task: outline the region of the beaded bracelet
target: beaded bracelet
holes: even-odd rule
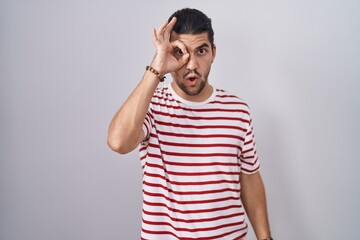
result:
[[[146,70],[151,72],[153,73],[159,78],[160,82],[163,82],[166,77],[164,76],[161,77],[159,72],[157,70],[150,66],[146,66]]]

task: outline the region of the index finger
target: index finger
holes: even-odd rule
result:
[[[161,38],[163,32],[168,24],[168,22],[166,21],[157,29],[156,33],[157,39]]]
[[[173,17],[169,23],[168,23],[164,29],[164,38],[168,40],[170,39],[170,34],[177,20],[176,17]]]
[[[172,47],[175,49],[177,48],[181,50],[183,54],[187,54],[188,53],[186,45],[181,41],[180,40],[176,40],[172,42],[171,43]]]

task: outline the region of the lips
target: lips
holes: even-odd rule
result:
[[[198,78],[197,76],[190,76],[186,78],[186,82],[191,86],[192,86],[196,85]]]
[[[189,86],[195,86],[200,78],[200,74],[196,71],[190,71],[185,74],[184,78],[186,82]]]

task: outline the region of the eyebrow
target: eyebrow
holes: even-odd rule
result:
[[[209,48],[210,47],[208,43],[204,43],[202,44],[196,48],[197,50],[205,47],[205,48]]]

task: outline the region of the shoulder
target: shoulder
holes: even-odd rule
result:
[[[155,89],[153,96],[150,103],[150,109],[156,109],[159,111],[164,111],[166,107],[167,108],[173,108],[173,107],[178,105],[177,101],[174,98],[168,85],[162,85]]]
[[[215,100],[218,104],[219,103],[226,105],[238,105],[245,109],[249,110],[249,106],[247,102],[242,98],[235,94],[229,91],[219,88],[215,88],[216,90],[216,96]]]
[[[169,89],[167,85],[160,85],[162,86],[158,86],[155,90],[154,92],[154,96],[157,95],[164,95],[168,93],[169,91]]]
[[[153,100],[159,99],[158,100],[162,99],[164,100],[168,99],[171,95],[169,91],[169,89],[167,85],[164,85],[157,87],[154,92],[153,96]]]

